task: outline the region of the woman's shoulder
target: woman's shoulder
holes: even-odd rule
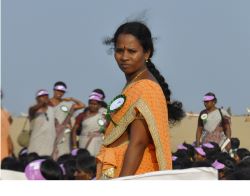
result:
[[[144,79],[137,81],[127,89],[126,88],[125,95],[136,100],[139,98],[142,98],[146,100],[165,100],[165,97],[160,85],[156,82],[148,79]]]
[[[98,113],[103,114],[105,114],[107,111],[107,109],[103,107],[101,107],[98,112]]]
[[[221,112],[223,116],[231,117],[230,116],[230,115],[227,111],[223,109],[219,109]]]
[[[133,86],[132,84],[132,89],[135,89],[136,88],[141,90],[142,91],[150,92],[151,91],[161,90],[161,86],[156,82],[152,80],[148,79],[144,79],[134,82]]]

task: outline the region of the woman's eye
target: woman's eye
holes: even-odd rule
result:
[[[120,53],[124,50],[120,48],[119,48],[115,48],[115,52],[118,53]]]
[[[128,52],[132,54],[136,53],[136,50],[131,49],[127,50],[130,51]]]

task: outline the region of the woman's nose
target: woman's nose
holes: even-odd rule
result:
[[[121,60],[124,61],[128,60],[128,53],[125,51],[122,53]]]

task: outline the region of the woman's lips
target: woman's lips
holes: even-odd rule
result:
[[[130,65],[128,64],[120,64],[121,68],[124,68],[125,69],[130,67]]]

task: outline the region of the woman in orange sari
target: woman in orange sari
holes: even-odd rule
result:
[[[0,157],[1,155],[1,160],[5,158],[5,157],[12,156],[13,152],[13,144],[12,140],[10,136],[10,126],[12,122],[13,121],[11,116],[8,111],[3,108],[2,109],[2,104],[1,107],[1,141],[1,152]],[[1,101],[3,98],[3,94],[2,89],[0,92],[1,96]]]
[[[106,44],[113,44],[115,49],[114,56],[120,69],[124,72],[127,82],[120,96],[118,96],[109,104],[106,117],[109,121],[105,134],[103,146],[97,158],[97,179],[107,179],[145,173],[154,171],[172,169],[172,165],[169,130],[169,122],[174,123],[180,120],[185,115],[182,109],[182,105],[179,101],[171,103],[170,96],[170,91],[164,78],[159,72],[150,59],[153,55],[154,49],[150,30],[142,22],[129,22],[120,26],[112,38],[106,41]]]

